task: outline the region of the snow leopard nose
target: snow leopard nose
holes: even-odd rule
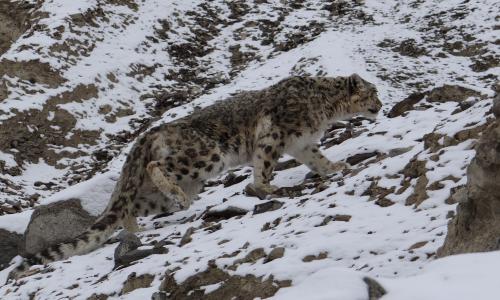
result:
[[[374,113],[374,114],[379,112],[381,110],[382,104],[379,100],[378,100],[375,105],[369,108],[368,110],[370,113]]]

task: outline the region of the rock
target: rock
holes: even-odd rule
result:
[[[116,260],[115,259],[115,264],[114,269],[115,269],[128,266],[133,262],[144,258],[154,254],[164,254],[168,253],[168,249],[160,245],[161,246],[156,246],[150,249],[141,249],[143,250],[138,249],[132,250],[128,252],[124,253],[119,256],[119,260]],[[116,255],[116,251],[115,250],[115,255]]]
[[[396,148],[389,150],[389,154],[388,152],[389,157],[393,157],[401,155],[412,150],[413,148],[413,146],[409,146],[409,147]]]
[[[381,199],[392,193],[394,193],[395,189],[396,188],[392,187],[390,189],[378,186],[378,185],[377,181],[372,181],[369,187],[363,192],[361,196],[369,196],[369,201],[371,201]]]
[[[324,218],[320,224],[314,226],[317,227],[325,226],[332,221],[334,217],[332,216],[328,216],[324,217]]]
[[[123,287],[120,293],[122,295],[130,292],[140,288],[145,288],[150,287],[150,286],[154,279],[154,276],[150,274],[143,274],[139,276],[137,276],[135,272],[132,272],[128,277],[126,281],[124,282]]]
[[[281,247],[276,247],[269,253],[264,262],[265,263],[271,262],[272,261],[283,257],[285,252],[285,248]]]
[[[462,142],[469,139],[477,139],[482,132],[488,127],[492,120],[491,119],[487,119],[485,124],[462,130],[454,134],[453,139],[459,142]]]
[[[85,210],[82,207],[79,199],[74,198],[67,200],[53,203],[37,207],[33,213],[27,228],[24,234],[20,249],[21,255],[34,254],[52,245],[70,240],[82,233],[95,222],[96,217],[91,215]]]
[[[372,152],[362,153],[356,154],[351,156],[346,159],[346,162],[352,166],[353,165],[355,165],[361,162],[377,155],[379,153],[376,151]]]
[[[108,295],[104,294],[94,294],[96,293],[93,294],[85,300],[106,300],[110,297]]]
[[[179,245],[181,247],[186,244],[192,241],[191,235],[193,234],[195,229],[194,227],[191,227],[187,229],[180,242]]]
[[[410,160],[410,162],[403,168],[402,172],[406,179],[407,178],[417,178],[425,174],[427,170],[426,167],[426,161],[422,161],[415,158],[414,158]]]
[[[123,257],[128,253],[131,251],[136,249],[142,245],[141,241],[137,236],[132,233],[128,232],[124,230],[118,235],[118,239],[121,241],[119,245],[115,248],[114,257],[115,263],[115,267],[124,263],[123,261]]]
[[[208,210],[202,217],[202,219],[208,222],[213,221],[218,221],[224,219],[229,219],[234,217],[241,216],[245,215],[248,211],[244,209],[237,207],[232,206],[228,206],[228,207],[222,210]]]
[[[261,204],[259,204],[254,207],[253,214],[258,214],[262,213],[276,210],[282,207],[284,203],[276,200],[272,200]]]
[[[386,198],[380,198],[382,199],[377,199],[374,203],[379,206],[384,207],[392,206],[392,205],[396,203]]]
[[[258,260],[267,256],[267,255],[263,248],[257,248],[252,250],[244,257],[244,258],[236,260],[233,264],[234,265],[236,265],[244,263],[254,263]]]
[[[412,250],[420,248],[424,246],[429,242],[427,241],[420,241],[422,242],[418,242],[412,245],[408,248],[408,250]]]
[[[456,85],[443,85],[443,86],[434,88],[431,90],[423,92],[419,92],[413,93],[403,100],[399,102],[392,108],[388,114],[388,118],[392,118],[403,115],[408,111],[413,110],[415,105],[425,98],[429,102],[445,102],[450,101],[462,103],[463,102],[470,97],[482,97],[482,95],[478,92],[468,88]],[[461,110],[467,109],[467,105],[461,107]]]
[[[351,215],[339,214],[335,214],[337,215],[333,216],[333,221],[349,222],[352,217]]]
[[[319,225],[314,226],[317,227],[324,226],[326,225],[332,221],[338,221],[345,222],[349,222],[352,217],[351,215],[337,214],[333,216],[326,216]]]
[[[381,298],[386,294],[387,294],[386,290],[375,280],[369,277],[364,277],[363,280],[367,285],[368,289],[368,300],[377,300]]]
[[[168,295],[167,297],[167,293],[163,292],[156,292],[152,294],[152,296],[151,300],[169,300]]]
[[[281,162],[278,162],[278,163],[274,169],[274,171],[280,171],[290,169],[301,165],[301,163],[300,163],[294,159],[289,159],[289,160]]]
[[[427,192],[426,188],[429,181],[425,174],[423,174],[418,178],[413,192],[406,200],[405,205],[413,205],[414,203],[415,207],[417,207],[426,199],[428,198]]]
[[[222,182],[225,188],[239,183],[243,181],[249,177],[249,175],[247,174],[237,176],[233,173],[231,172],[224,178]]]
[[[392,109],[389,111],[388,116],[389,118],[393,118],[402,115],[408,111],[413,110],[414,105],[421,101],[425,96],[427,94],[423,93],[413,93],[408,96],[408,97],[394,105]]]
[[[12,258],[18,255],[18,250],[19,244],[22,239],[22,235],[17,233],[8,231],[0,228],[0,271],[7,267]]]
[[[420,56],[425,55],[428,53],[426,49],[418,46],[416,41],[413,39],[406,39],[401,42],[398,46],[392,49],[394,51],[399,53],[404,56],[414,57],[415,58]]]
[[[301,260],[304,262],[311,262],[315,260],[319,260],[326,259],[328,255],[328,252],[321,252],[317,255],[307,255]]]
[[[500,117],[500,82],[498,82],[495,87],[496,93],[493,99],[493,105],[492,110],[494,115],[498,118]]]
[[[247,196],[251,196],[256,197],[262,200],[266,199],[269,194],[268,192],[261,189],[255,187],[254,184],[248,184],[245,188],[245,190],[244,191]]]
[[[281,197],[285,197],[292,198],[299,197],[303,195],[303,190],[306,188],[304,184],[299,184],[294,186],[288,187],[281,187],[274,191],[273,194],[274,195]]]
[[[452,146],[458,144],[459,142],[457,139],[450,137],[444,134],[433,132],[426,134],[423,137],[424,145],[424,149],[429,149],[430,152],[436,152],[441,149],[445,147]]]
[[[264,280],[253,275],[248,275],[242,276],[229,274],[210,264],[208,269],[204,271],[191,276],[181,283],[177,283],[174,278],[173,274],[166,274],[165,278],[160,285],[160,292],[165,292],[170,296],[166,299],[179,300],[195,300],[199,299],[210,300],[223,300],[227,299],[252,300],[256,298],[265,299],[271,297],[282,287],[291,286],[289,281],[275,281],[271,275]],[[219,284],[218,288],[209,293],[205,291],[205,286]]]
[[[439,103],[450,101],[457,102],[461,102],[471,97],[480,97],[481,93],[471,89],[462,86],[456,85],[443,85],[443,86],[435,88],[427,92],[427,96],[426,100],[429,102],[441,102]]]
[[[462,185],[450,189],[450,197],[445,200],[445,203],[448,204],[465,203],[467,200],[467,191],[466,186]]]
[[[500,176],[500,121],[498,120],[486,128],[476,146],[476,155],[467,169],[466,197],[461,196],[463,202],[459,203],[456,216],[448,223],[448,233],[443,246],[438,250],[437,255],[441,257],[454,254],[475,252],[492,251],[500,249],[500,184],[498,180]]]

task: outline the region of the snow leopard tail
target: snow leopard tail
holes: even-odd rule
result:
[[[26,257],[22,263],[10,273],[9,278],[19,278],[27,275],[30,267],[34,265],[46,264],[52,262],[65,259],[72,256],[86,254],[98,248],[105,243],[108,238],[112,235],[119,226],[128,227],[130,225],[125,223],[133,220],[136,227],[135,217],[131,215],[133,199],[137,194],[140,183],[138,178],[144,178],[147,173],[145,164],[151,160],[149,148],[150,140],[147,133],[140,137],[132,148],[122,169],[119,181],[117,182],[109,203],[107,207],[100,217],[87,230],[70,241],[53,245],[40,252]]]

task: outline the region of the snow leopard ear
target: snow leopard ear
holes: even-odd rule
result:
[[[359,74],[354,73],[347,78],[347,85],[349,93],[349,94],[353,94],[358,90],[365,88],[364,80],[358,75]]]

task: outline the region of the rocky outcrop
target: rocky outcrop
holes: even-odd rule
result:
[[[40,4],[33,4],[26,1],[20,1],[0,0],[0,55],[6,52],[10,48],[11,44],[15,41],[31,26],[33,15],[35,15],[34,10]]]
[[[253,275],[247,275],[243,276],[235,275],[231,275],[219,269],[216,266],[210,265],[207,270],[199,273],[188,278],[182,283],[177,283],[173,275],[167,274],[160,287],[160,291],[169,293],[169,299],[175,300],[178,299],[215,299],[219,300],[224,299],[244,299],[267,298],[272,296],[282,287],[286,287],[290,285],[289,281],[277,281],[271,276],[264,280]]]
[[[49,246],[69,240],[77,236],[82,233],[95,221],[96,217],[91,215],[83,208],[79,199],[69,199],[69,200],[57,202],[37,207],[32,215],[28,226],[26,230],[20,247],[20,251],[22,255],[37,253]]]
[[[388,113],[388,117],[392,118],[403,115],[407,112],[414,109],[415,105],[425,98],[427,102],[441,103],[450,101],[453,102],[457,102],[462,110],[471,106],[465,101],[471,97],[476,97],[481,98],[482,96],[479,92],[459,85],[445,85],[437,87],[430,90],[422,92],[413,93],[403,100],[397,103]]]
[[[15,257],[18,253],[18,245],[21,241],[22,235],[2,229],[0,229],[0,270],[4,269],[8,264],[14,256]]]
[[[128,277],[126,281],[124,282],[121,294],[125,294],[140,288],[146,288],[150,286],[154,279],[154,276],[150,274],[145,274],[138,276],[137,276],[135,272],[132,272]]]
[[[468,167],[467,174],[466,196],[462,203],[459,203],[456,217],[449,223],[448,232],[444,245],[437,251],[440,257],[454,254],[474,252],[491,251],[500,249],[500,196],[498,179],[500,175],[500,122],[498,119],[487,127],[476,147],[476,156]],[[494,108],[500,105],[500,94],[496,93]],[[494,110],[496,117],[500,117],[498,110]]]

